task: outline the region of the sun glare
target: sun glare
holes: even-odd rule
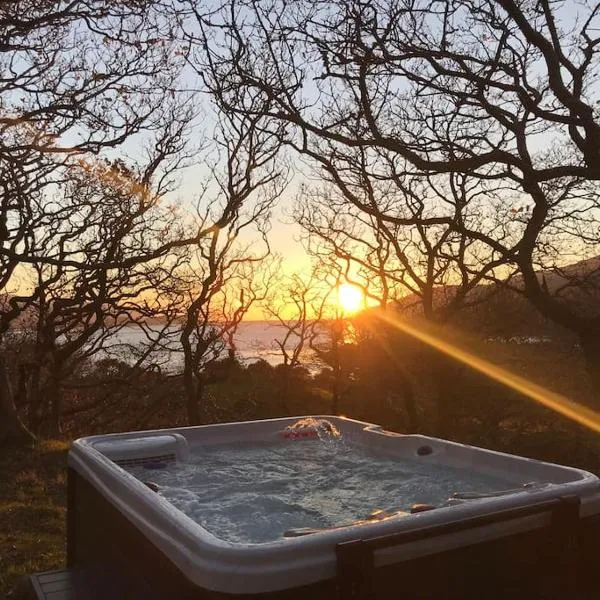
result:
[[[341,284],[338,289],[338,306],[346,313],[355,313],[363,307],[364,301],[364,295],[361,289],[355,285],[347,284]]]

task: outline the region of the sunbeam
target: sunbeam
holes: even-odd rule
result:
[[[544,406],[570,419],[595,431],[600,433],[600,413],[577,403],[560,394],[550,391],[539,385],[474,355],[469,352],[434,335],[410,325],[386,312],[376,312],[376,316],[384,322],[447,355],[459,361],[494,380],[522,394]]]

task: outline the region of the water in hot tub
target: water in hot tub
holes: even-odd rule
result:
[[[215,536],[225,541],[241,543],[262,543],[280,539],[284,532],[298,528],[324,528],[342,525],[364,518],[377,508],[388,511],[409,510],[414,503],[443,504],[454,492],[485,492],[501,490],[511,487],[506,481],[467,471],[432,465],[424,461],[400,459],[373,453],[348,443],[343,438],[322,440],[316,439],[271,443],[246,443],[242,445],[208,446],[193,454],[188,462],[173,463],[165,468],[149,469],[139,466],[128,468],[139,480],[155,482],[161,495]]]

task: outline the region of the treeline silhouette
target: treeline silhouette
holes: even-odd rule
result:
[[[600,445],[596,435],[414,339],[374,319],[368,312],[353,319],[352,334],[334,350],[331,344],[320,353],[318,368],[283,364],[274,366],[262,360],[248,365],[242,365],[232,353],[211,363],[204,371],[205,390],[198,420],[200,424],[312,414],[331,414],[335,402],[338,414],[379,424],[396,432],[425,434],[555,462],[565,463],[600,472]],[[115,359],[99,359],[83,365],[64,390],[62,421],[63,435],[69,438],[95,433],[183,426],[189,425],[184,376],[129,364]],[[580,349],[571,342],[552,340],[530,343],[507,342],[505,338],[490,339],[456,330],[452,336],[480,356],[577,400],[593,397]]]

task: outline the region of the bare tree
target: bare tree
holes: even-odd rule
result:
[[[338,416],[352,368],[345,351],[352,344],[355,331],[351,322],[352,315],[346,313],[339,296],[340,286],[349,280],[348,263],[344,265],[331,254],[320,254],[312,251],[312,279],[314,283],[314,298],[311,304],[312,322],[308,332],[308,344],[315,362],[327,367],[331,374],[331,414]]]
[[[3,357],[0,357],[0,413],[3,417],[0,426],[0,445],[11,445],[30,442],[36,439],[34,435],[27,427],[18,414],[17,409],[14,403],[14,398],[11,381],[8,375],[8,370]]]
[[[494,273],[510,274],[504,257],[493,252],[488,246],[470,238],[462,230],[462,223],[487,220],[496,228],[497,221],[489,210],[485,213],[478,200],[479,193],[476,183],[458,175],[441,178],[407,176],[398,172],[384,173],[381,168],[377,174],[368,171],[363,164],[355,173],[348,167],[344,172],[344,179],[339,178],[330,185],[318,186],[310,194],[305,191],[296,207],[295,218],[306,233],[309,250],[324,262],[331,255],[334,261],[344,264],[344,278],[361,287],[366,295],[383,307],[392,301],[433,322],[443,324],[451,320],[465,308],[481,301],[483,294],[473,293],[480,284],[496,279]]]
[[[64,381],[77,370],[79,364],[97,354],[114,335],[127,324],[141,322],[150,316],[147,297],[161,287],[177,267],[182,258],[180,252],[154,254],[156,248],[185,238],[185,226],[161,199],[171,185],[169,174],[184,157],[180,127],[162,137],[153,150],[146,167],[137,170],[126,166],[124,162],[84,162],[69,170],[68,179],[51,194],[46,190],[29,203],[33,210],[22,221],[27,223],[27,229],[20,229],[29,258],[21,267],[19,286],[27,293],[11,296],[5,316],[5,328],[12,322],[11,307],[17,305],[16,314],[32,322],[32,353],[18,369],[19,387],[26,389],[26,397],[20,400],[27,406],[30,427],[37,433],[43,420],[49,424],[51,434],[59,432]]]
[[[289,414],[291,410],[288,400],[292,389],[294,375],[298,373],[298,368],[306,366],[307,356],[311,362],[315,352],[309,347],[318,335],[317,331],[322,324],[319,317],[323,303],[323,294],[328,295],[315,271],[311,270],[308,274],[300,273],[280,277],[272,286],[263,305],[264,316],[276,322],[281,333],[274,338],[273,343],[284,362],[279,367],[282,383],[279,392],[281,406],[284,412]]]
[[[180,73],[187,59],[186,48],[173,34],[178,22],[163,12],[164,4],[144,1],[91,3],[82,1],[30,3],[25,0],[1,5],[0,64],[6,74],[1,83],[0,126],[2,133],[0,150],[0,338],[25,317],[34,316],[33,350],[25,368],[18,367],[19,389],[26,390],[23,404],[35,428],[49,419],[53,433],[59,429],[64,384],[84,361],[121,344],[114,337],[128,325],[135,325],[148,338],[137,364],[148,364],[154,349],[166,351],[176,310],[169,287],[194,260],[205,261],[201,290],[191,302],[192,329],[214,323],[205,311],[208,299],[224,290],[224,274],[242,281],[245,265],[259,260],[259,253],[241,256],[233,244],[242,230],[266,218],[271,202],[277,197],[279,172],[272,162],[279,142],[259,127],[257,119],[230,117],[221,139],[225,177],[215,177],[203,208],[196,219],[176,208],[173,198],[173,175],[190,162],[185,146],[195,114],[194,97],[178,88]],[[241,302],[229,315],[228,333],[238,323],[257,290],[249,284]],[[154,329],[148,322],[159,315],[167,321]],[[204,166],[210,171],[215,162],[210,158]]]
[[[174,24],[164,17],[157,3],[134,0],[91,3],[83,0],[41,2],[19,0],[2,3],[0,10],[0,64],[2,68],[0,119],[2,138],[0,145],[0,161],[17,165],[24,156],[32,157],[33,153],[53,155],[57,158],[87,151],[98,152],[103,148],[117,146],[141,129],[152,129],[156,123],[157,111],[163,104],[164,95],[175,87],[182,58],[174,45]]]
[[[497,227],[497,221],[479,201],[480,193],[476,182],[460,175],[427,177],[415,176],[400,170],[384,156],[375,155],[373,160],[367,161],[364,152],[336,154],[330,160],[344,161],[345,168],[331,168],[333,175],[331,183],[318,186],[311,192],[304,190],[297,204],[296,219],[306,233],[309,251],[325,262],[336,263],[344,270],[344,279],[362,287],[365,295],[376,301],[383,312],[390,305],[405,318],[420,319],[442,326],[452,321],[459,321],[465,310],[489,299],[495,287],[479,287],[494,277],[494,271],[506,270],[504,257],[495,255],[487,246],[468,237],[462,232],[462,222],[482,222],[487,215],[491,227]],[[439,434],[448,426],[448,418],[452,411],[452,376],[447,359],[433,352],[429,359],[432,369],[431,378],[437,382],[437,419]],[[403,364],[390,355],[387,359],[395,365],[396,383],[403,391],[411,428],[416,426],[415,402],[409,374]],[[387,326],[380,322],[369,328],[372,335],[394,337]],[[390,340],[380,339],[383,348],[396,347]]]
[[[265,317],[276,321],[282,330],[282,335],[274,339],[274,343],[278,349],[283,360],[283,365],[292,369],[303,364],[303,354],[308,350],[309,342],[314,336],[314,330],[318,323],[318,313],[322,300],[322,290],[314,271],[307,276],[297,273],[282,279],[269,294],[264,306]]]
[[[230,111],[260,113],[271,126],[286,127],[286,143],[321,163],[331,178],[343,171],[343,164],[329,159],[359,149],[410,165],[417,174],[455,173],[477,181],[490,206],[506,219],[496,231],[466,221],[460,224],[460,234],[485,245],[519,269],[527,296],[544,315],[578,334],[591,376],[600,390],[600,316],[597,303],[579,302],[575,299],[596,284],[597,264],[591,263],[567,270],[568,263],[598,255],[598,199],[594,183],[600,176],[597,158],[600,138],[594,78],[598,67],[598,6],[593,3],[533,2],[478,0],[411,2],[334,0],[322,3],[262,3],[231,0],[205,18],[213,87]],[[262,98],[262,106],[249,107],[238,101],[242,92]],[[558,285],[544,285],[539,268],[561,277]]]
[[[53,215],[64,221],[68,215],[68,208],[62,215],[56,191],[69,177],[70,168],[77,169],[103,151],[113,151],[136,138],[136,144],[141,147],[151,138],[168,145],[175,138],[163,132],[165,123],[178,121],[172,115],[187,114],[189,109],[181,106],[175,89],[183,59],[174,39],[174,24],[165,18],[156,3],[135,1],[91,3],[82,1],[36,2],[22,0],[3,3],[0,9],[0,65],[3,75],[0,85],[0,240],[0,290],[11,295],[0,319],[0,331],[5,332],[10,322],[35,299],[36,289],[30,299],[16,283],[23,265],[58,259],[47,254],[35,253],[26,240],[43,226],[48,236],[57,234],[49,225],[50,214],[43,221],[41,206],[44,198],[54,195]],[[69,261],[77,262],[73,254]]]
[[[219,236],[216,232],[214,237],[207,240],[208,256],[202,257],[202,261],[189,269],[185,277],[193,274],[195,281],[188,281],[184,295],[183,316],[177,329],[183,354],[183,381],[185,390],[187,419],[189,424],[205,423],[213,418],[218,407],[211,406],[206,396],[206,387],[228,378],[237,359],[235,349],[235,334],[243,318],[253,306],[265,298],[272,276],[272,264],[267,256],[254,254],[245,249],[231,249],[236,237],[228,236],[227,247],[221,247],[218,256],[214,249]]]
[[[73,239],[85,230],[92,231],[94,217],[91,203],[77,214],[69,200],[59,198],[68,180],[78,178],[81,165],[109,174],[117,173],[91,158],[103,150],[117,148],[138,134],[168,143],[169,137],[161,133],[164,122],[161,108],[168,117],[175,102],[164,103],[177,80],[182,59],[173,49],[173,24],[165,20],[153,3],[135,1],[92,3],[82,1],[34,2],[25,0],[3,3],[0,7],[0,68],[3,74],[0,85],[0,293],[3,297],[0,312],[0,337],[26,316],[27,311],[36,311],[56,294],[57,286],[73,278],[73,268],[97,268],[84,262],[81,255],[68,249],[73,247]],[[24,384],[19,384],[13,392],[23,392]],[[30,378],[20,369],[21,379]],[[77,303],[76,299],[70,305],[71,311]],[[70,224],[70,217],[80,220]],[[4,406],[14,406],[14,399]]]
[[[183,378],[187,401],[188,420],[190,424],[200,423],[203,396],[206,383],[205,373],[208,366],[221,356],[224,340],[231,339],[241,320],[254,303],[265,296],[271,274],[269,266],[264,262],[271,252],[266,238],[271,208],[285,185],[285,172],[275,159],[279,149],[279,140],[259,129],[257,120],[225,116],[220,120],[216,141],[223,160],[213,168],[216,187],[215,195],[206,209],[200,209],[199,216],[201,223],[214,221],[219,224],[199,241],[185,276],[189,290],[180,337],[184,359]],[[255,238],[252,249],[240,242],[240,236],[251,236],[253,231]]]

